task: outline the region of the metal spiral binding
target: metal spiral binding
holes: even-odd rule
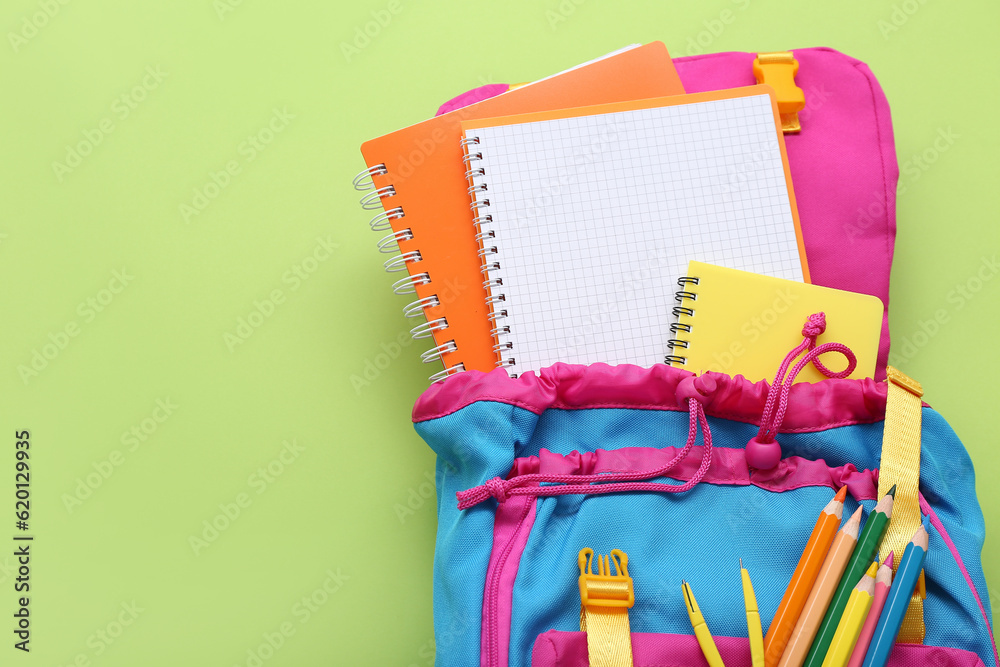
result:
[[[387,231],[391,230],[391,221],[395,219],[399,219],[404,217],[404,213],[402,207],[397,207],[377,214],[370,220],[369,224],[372,231]]]
[[[353,180],[353,187],[358,191],[366,191],[374,188],[374,184],[371,178],[374,175],[384,175],[388,173],[384,162],[380,164],[370,167],[358,173]]]
[[[489,241],[497,237],[492,214],[485,211],[492,204],[486,195],[489,191],[485,168],[474,163],[482,161],[483,155],[481,151],[472,147],[481,145],[480,138],[472,136],[462,138],[463,162],[466,166],[465,175],[469,183],[467,191],[471,198],[470,209],[474,214],[473,222],[476,232],[475,239],[479,248],[477,255],[481,261],[481,271],[484,275],[483,287],[489,292],[486,301],[489,312],[488,319],[492,324],[491,335],[497,340],[492,350],[498,355],[497,366],[503,368],[513,368],[516,364],[513,354],[514,344],[510,337],[510,326],[497,324],[499,320],[507,317],[507,310],[500,305],[507,301],[506,294],[499,290],[503,287],[503,278],[493,274],[501,269],[501,263],[494,256],[499,254],[498,247]]]
[[[429,379],[433,382],[437,382],[457,373],[462,372],[466,370],[464,363],[460,363],[453,366],[448,367],[431,375]]]
[[[406,270],[406,263],[419,262],[422,258],[419,251],[410,251],[396,256],[384,262],[385,271],[391,273]]]
[[[425,309],[441,305],[436,294],[412,302],[403,308],[403,313],[406,318],[410,318],[417,317],[423,314]]]
[[[421,360],[425,363],[431,363],[442,359],[443,355],[457,351],[457,346],[454,340],[451,340],[444,343],[422,353],[421,354]]]
[[[411,241],[414,237],[411,227],[394,232],[392,222],[406,216],[401,206],[386,209],[383,205],[385,199],[396,195],[395,187],[391,184],[376,189],[373,177],[389,174],[385,162],[363,169],[354,178],[352,184],[356,191],[367,192],[359,201],[364,210],[385,209],[376,213],[368,223],[372,231],[391,232],[378,241],[377,248],[382,253],[399,253],[384,262],[386,272],[408,271],[409,264],[423,260],[419,249],[403,253],[399,247],[400,241]],[[431,280],[428,271],[409,275],[393,283],[392,288],[395,294],[415,294],[417,287],[430,284]],[[402,309],[406,318],[417,317],[426,313],[426,309],[440,306],[440,301],[436,294],[414,300]],[[427,338],[448,327],[447,321],[444,317],[425,322],[411,329],[410,334],[415,339]],[[422,353],[420,358],[426,363],[443,360],[444,356],[457,351],[458,347],[454,340],[450,340]],[[430,376],[430,381],[434,382],[466,369],[462,362],[448,367]],[[483,168],[469,170],[465,177],[485,175]],[[463,141],[463,146],[478,143],[478,139],[474,141]]]
[[[392,288],[394,293],[399,295],[414,294],[417,286],[429,284],[431,281],[428,273],[425,272],[417,274],[409,275],[393,283]]]
[[[382,199],[395,195],[395,188],[391,185],[376,189],[362,197],[360,201],[362,208],[366,210],[376,210],[382,207]]]
[[[686,286],[699,284],[700,280],[695,277],[685,276],[677,279],[677,284],[681,289],[675,293],[674,298],[679,303],[686,301],[697,301],[697,293],[690,290]],[[666,342],[671,351],[678,349],[688,349],[691,341],[672,337]],[[692,325],[675,322],[670,325],[670,332],[675,335],[680,332],[691,333]],[[688,357],[674,354],[666,354],[664,363],[686,365]],[[694,315],[695,309],[685,306],[677,306],[672,309],[673,316],[677,317],[684,315],[689,317]]]
[[[425,322],[411,329],[410,334],[413,339],[422,339],[432,337],[433,332],[442,330],[448,328],[448,324],[446,318],[442,317],[429,322]]]
[[[399,251],[399,242],[413,239],[412,231],[408,228],[392,233],[384,237],[378,242],[377,247],[381,253],[391,253]]]

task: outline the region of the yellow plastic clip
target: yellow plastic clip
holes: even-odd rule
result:
[[[791,52],[782,52],[760,53],[753,62],[753,72],[758,84],[770,85],[776,93],[778,108],[784,133],[795,133],[801,130],[798,114],[805,106],[804,92],[795,84],[794,77],[798,70],[798,63]]]
[[[593,549],[585,548],[579,552],[578,561],[580,570],[579,585],[581,599],[583,607],[606,607],[631,608],[634,604],[635,598],[632,578],[627,573],[628,556],[620,550],[613,549],[610,556],[598,555],[598,572],[593,572]],[[611,575],[610,560],[614,561],[617,574]]]

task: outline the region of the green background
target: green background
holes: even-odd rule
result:
[[[1000,280],[988,280],[961,306],[948,296],[998,253],[998,100],[997,3],[926,0],[789,4],[775,0],[622,3],[594,0],[495,3],[239,1],[140,4],[121,0],[9,0],[0,13],[8,44],[0,49],[3,214],[0,220],[0,400],[0,497],[3,503],[0,545],[12,544],[14,430],[31,429],[33,474],[32,653],[25,656],[11,647],[12,558],[0,554],[0,664],[245,665],[266,634],[295,629],[264,665],[428,665],[432,662],[431,573],[435,512],[428,494],[434,458],[410,426],[409,411],[433,367],[420,364],[417,345],[409,346],[367,386],[352,384],[370,362],[413,324],[399,314],[405,299],[394,296],[350,180],[361,167],[360,142],[430,116],[441,102],[475,85],[537,79],[634,42],[664,41],[674,56],[690,54],[700,34],[706,52],[831,46],[868,62],[889,97],[903,176],[891,302],[896,350],[940,310],[947,320],[899,363],[926,387],[926,400],[945,415],[973,455],[988,529],[984,560],[995,606],[1000,575],[1000,462],[994,436],[1000,369],[995,346]],[[189,542],[224,510],[240,515],[202,547]],[[362,49],[344,50],[374,17],[391,18]],[[101,140],[70,169],[55,168],[88,134]],[[271,314],[248,331],[238,328],[256,304]],[[118,635],[122,604],[142,608]],[[708,29],[725,9],[736,18],[715,35]],[[958,136],[943,153],[933,148],[940,131]],[[18,372],[48,350],[36,376]],[[935,160],[921,169],[911,158],[927,153]],[[170,414],[156,410],[158,400],[174,404]],[[124,269],[128,285],[112,281]],[[397,513],[412,500],[413,514]]]

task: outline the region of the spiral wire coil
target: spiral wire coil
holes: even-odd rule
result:
[[[476,230],[475,240],[479,246],[477,254],[481,261],[481,271],[484,276],[483,286],[488,292],[486,303],[489,309],[488,320],[492,323],[491,334],[496,341],[493,350],[497,355],[496,367],[511,369],[516,366],[510,326],[499,322],[508,316],[507,310],[500,305],[507,302],[507,295],[501,291],[504,279],[496,273],[501,269],[498,246],[494,242],[499,233],[494,224],[493,216],[489,211],[491,202],[488,196],[489,187],[481,149],[482,143],[480,137],[470,136],[463,139],[461,143],[464,152],[463,162],[466,166],[465,174],[469,184],[467,191],[472,198],[470,209],[474,212],[473,224]],[[517,373],[510,373],[515,378]]]
[[[399,243],[413,241],[414,237],[411,227],[394,231],[392,222],[404,218],[405,214],[402,205],[388,208],[386,201],[398,194],[392,184],[376,187],[374,176],[383,176],[389,173],[385,163],[380,163],[360,171],[351,182],[356,191],[367,193],[360,198],[360,204],[363,210],[377,211],[368,223],[372,231],[389,233],[377,242],[379,253],[395,254],[384,262],[384,267],[387,272],[411,271],[411,265],[422,260],[421,251],[414,249],[403,253]],[[412,273],[392,284],[393,293],[401,295],[415,294],[418,287],[430,285],[432,281],[427,271]],[[404,317],[410,318],[426,315],[427,309],[438,307],[441,303],[437,295],[433,294],[410,302],[403,310]],[[432,338],[435,333],[449,327],[446,318],[440,317],[423,323],[411,329],[410,334],[415,339]],[[421,359],[426,363],[442,360],[445,355],[456,352],[458,347],[454,340],[449,340],[421,353]],[[433,382],[465,370],[464,363],[457,363],[429,376]],[[483,169],[473,169],[476,175],[483,176]],[[467,172],[467,178],[473,175]]]
[[[693,285],[698,285],[700,281],[697,277],[685,276],[678,279],[677,283],[680,288],[674,295],[675,301],[682,305],[685,301],[692,302],[697,302],[697,292],[692,291],[688,286]],[[672,352],[678,349],[687,349],[691,346],[689,340],[674,337],[668,340],[667,345]],[[692,317],[695,313],[695,308],[683,305],[672,307],[672,312],[675,317],[685,316]],[[685,323],[675,322],[670,325],[670,332],[675,336],[680,333],[691,333],[692,325]],[[687,356],[672,353],[665,356],[665,363],[671,364],[687,365]]]

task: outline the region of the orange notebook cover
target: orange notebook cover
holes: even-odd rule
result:
[[[475,234],[461,141],[463,121],[530,112],[683,94],[683,87],[662,41],[638,46],[363,143],[361,151],[369,168],[384,164],[384,172],[372,175],[375,188],[366,195],[368,202],[377,202],[381,191],[382,220],[388,222],[397,237],[401,255],[392,268],[405,269],[413,280],[396,290],[414,289],[416,296],[409,313],[422,311],[431,325],[423,328],[432,335],[446,369],[492,371],[497,361],[486,302],[487,298]]]

